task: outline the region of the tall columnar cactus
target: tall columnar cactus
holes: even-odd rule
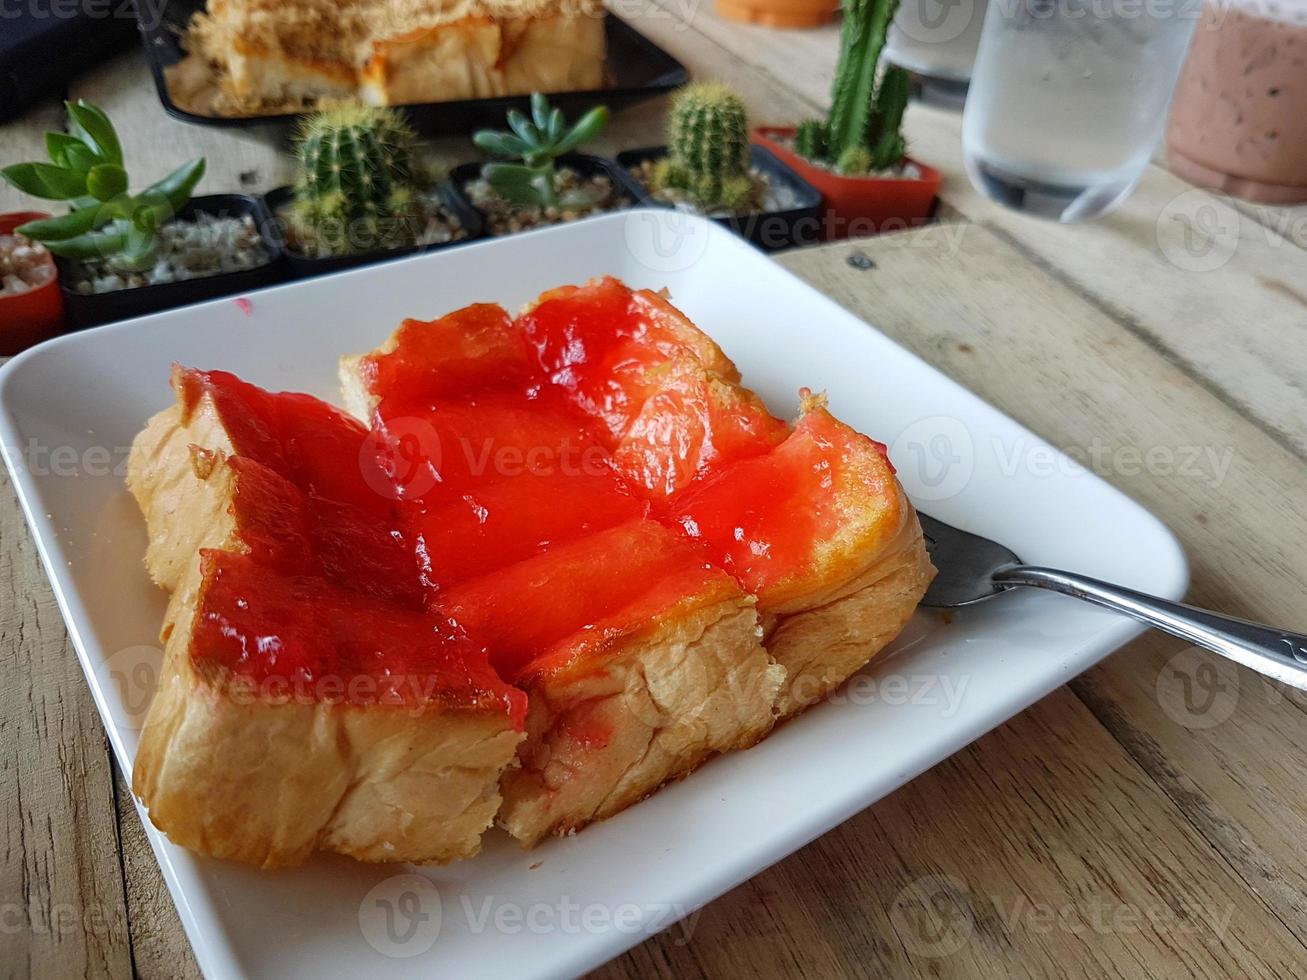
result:
[[[416,135],[395,111],[365,107],[346,107],[318,113],[307,120],[296,141],[301,170],[291,211],[295,233],[318,251],[336,255],[414,244],[420,228],[422,175],[416,152]]]
[[[877,68],[899,0],[845,0],[840,53],[832,88],[832,104],[826,120],[805,120],[796,131],[795,150],[810,159],[831,164],[841,173],[856,174],[891,166],[901,159],[905,147],[900,128],[909,92],[908,72],[896,66],[888,66],[877,86]]]
[[[747,114],[740,97],[720,83],[697,83],[682,90],[673,102],[668,119],[668,156],[654,169],[653,184],[657,190],[677,189],[683,192],[706,211],[724,209],[734,212],[746,211],[757,206],[758,189],[749,169],[749,143]]]

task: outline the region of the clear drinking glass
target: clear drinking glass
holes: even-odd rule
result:
[[[958,85],[963,91],[970,77],[989,0],[902,0],[888,35],[884,56],[894,63],[930,80]]]
[[[1143,172],[1163,132],[1169,102],[1201,8],[1201,0],[992,0],[987,12],[963,117],[963,155],[972,183],[993,200],[1012,208],[1068,222],[1091,218],[1109,211],[1126,197]]]

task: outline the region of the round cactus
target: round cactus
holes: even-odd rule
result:
[[[320,253],[337,254],[400,247],[415,243],[421,222],[421,169],[416,156],[416,135],[399,114],[391,110],[363,107],[346,107],[319,113],[307,120],[297,139],[297,152],[302,169],[291,210],[296,234]]]
[[[677,189],[690,195],[699,206],[707,210],[725,209],[736,212],[757,207],[755,182],[750,174],[747,112],[739,96],[720,83],[697,83],[682,90],[672,103],[668,123],[668,157],[654,170],[655,189]]]
[[[836,173],[845,176],[859,176],[867,174],[872,168],[873,156],[871,150],[861,146],[852,146],[843,151],[835,163],[834,169]]]

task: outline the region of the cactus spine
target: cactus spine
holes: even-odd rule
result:
[[[416,136],[401,116],[392,110],[363,107],[348,107],[321,112],[307,120],[296,141],[301,173],[291,210],[295,234],[320,253],[337,254],[400,247],[416,242],[423,208],[419,192],[423,183],[416,154]]]
[[[717,83],[699,83],[687,87],[677,96],[670,110],[667,135],[669,154],[655,169],[653,183],[657,190],[675,189],[683,192],[702,208],[709,211],[724,209],[734,212],[748,211],[759,206],[758,190],[749,168],[749,145],[747,113],[740,98],[725,86]]]
[[[892,166],[902,158],[905,146],[900,130],[909,92],[909,73],[895,65],[886,68],[877,86],[877,67],[899,0],[845,0],[840,55],[832,88],[832,105],[826,119],[802,121],[796,131],[795,150],[809,159],[829,163],[840,173],[855,174]]]

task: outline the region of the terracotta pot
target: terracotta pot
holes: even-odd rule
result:
[[[13,296],[0,297],[0,356],[14,355],[59,333],[64,325],[64,316],[62,299],[57,274],[49,282],[35,289]],[[48,218],[50,214],[34,212],[23,212],[0,215],[0,235],[12,234],[17,227],[30,221]],[[50,266],[54,267],[53,258],[49,258]]]
[[[775,28],[800,28],[817,27],[833,20],[838,9],[839,0],[716,0],[716,11],[723,18]]]
[[[1302,85],[1307,57],[1307,21],[1291,22],[1292,4],[1276,15],[1268,7],[1265,16],[1257,8],[1206,4],[1175,91],[1167,135],[1169,169],[1187,181],[1257,202],[1283,204],[1307,202],[1307,86]]]
[[[921,177],[909,178],[843,176],[813,164],[795,152],[789,145],[795,131],[790,127],[760,127],[753,131],[753,139],[770,150],[821,192],[825,200],[824,228],[827,241],[902,229],[927,223],[942,179],[938,170],[906,157],[903,163],[913,163],[921,172]]]

